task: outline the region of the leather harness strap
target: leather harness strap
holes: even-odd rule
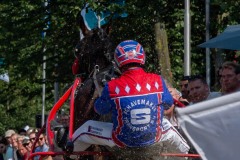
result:
[[[98,83],[97,78],[96,76],[99,71],[99,66],[97,65],[96,64],[94,68],[93,79],[94,83],[98,93],[98,94],[100,98],[101,94],[100,88]]]

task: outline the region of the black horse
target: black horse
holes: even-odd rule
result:
[[[75,92],[74,103],[74,114],[73,131],[75,131],[84,123],[88,120],[93,120],[110,121],[110,116],[99,116],[94,110],[94,103],[97,97],[99,97],[104,86],[108,81],[119,76],[121,72],[114,66],[113,57],[113,51],[111,39],[104,29],[96,29],[87,34],[77,45],[75,51],[76,49],[76,55],[79,61],[79,75],[76,75],[81,77],[83,83],[78,86]],[[93,145],[87,150],[92,151],[98,151],[96,152],[107,151],[104,147]],[[85,156],[80,159],[88,158],[86,159],[103,159],[103,156],[89,156],[87,157]]]
[[[76,55],[79,60],[79,73],[82,79],[82,84],[78,86],[75,94],[74,105],[74,111],[75,111],[74,115],[75,119],[74,124],[74,130],[80,127],[85,121],[90,119],[94,120],[98,120],[100,117],[94,112],[93,108],[93,104],[95,100],[99,95],[102,89],[106,82],[110,80],[110,79],[119,75],[116,69],[113,64],[113,56],[112,43],[108,34],[102,29],[94,30],[78,43],[76,49]]]

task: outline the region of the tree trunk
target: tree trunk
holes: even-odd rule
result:
[[[168,41],[167,34],[165,29],[165,25],[159,22],[155,24],[155,38],[156,44],[155,48],[158,55],[158,62],[160,69],[161,74],[165,80],[166,79],[171,85],[172,83],[172,76],[170,60],[168,46]]]

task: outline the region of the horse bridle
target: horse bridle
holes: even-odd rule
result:
[[[96,78],[98,71],[99,73],[99,66],[97,65],[95,65],[93,75],[93,81],[97,90],[99,97],[101,96],[101,93],[97,79],[97,76]]]
[[[118,73],[119,76],[121,73],[119,69],[114,65],[115,64],[113,61],[113,65],[109,68],[111,69],[107,70],[107,72],[103,74],[103,77],[101,82],[102,82],[101,86],[105,86],[106,83],[110,80],[117,77],[115,73]],[[99,83],[97,79],[97,73],[101,72],[100,71],[99,66],[97,65],[95,65],[92,78],[93,78],[93,80],[94,84],[99,96],[101,96],[101,92]]]

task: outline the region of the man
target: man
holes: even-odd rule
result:
[[[12,140],[13,154],[14,160],[17,159],[18,159],[19,155],[17,149],[18,151],[18,141],[17,143],[18,137],[19,135],[17,133],[13,133],[15,134],[12,134],[11,138]]]
[[[31,145],[32,146],[33,146],[36,140],[36,134],[39,132],[36,130],[34,131],[33,131],[29,134],[29,138]],[[35,147],[38,147],[38,143],[37,144],[36,142]]]
[[[29,137],[24,137],[24,138],[22,142],[23,148],[24,146],[27,151],[27,158],[29,156],[32,150],[32,143],[30,141]],[[25,155],[26,157],[26,154]]]
[[[43,133],[40,134],[37,144],[38,142],[38,146],[35,151],[36,152],[47,152],[49,149],[48,145],[45,143],[45,137]]]
[[[219,92],[210,92],[210,89],[206,81],[202,76],[198,75],[196,76],[192,76],[189,80],[188,88],[189,90],[189,95],[191,98],[191,103],[197,103],[206,100],[214,98],[221,96],[221,93]]]
[[[14,151],[13,147],[12,143],[13,145],[12,139],[13,138],[11,138],[14,133],[15,135],[15,131],[10,129],[11,130],[7,130],[5,133],[5,138],[7,139],[8,143],[7,149],[6,152],[6,158],[5,156],[6,160],[14,159],[13,152],[14,152],[13,149]]]
[[[240,90],[240,65],[236,63],[232,62],[226,62],[222,65],[221,78],[221,88],[224,88],[223,93],[223,94],[227,94],[235,92]]]
[[[189,76],[184,76],[181,80],[179,85],[180,87],[180,91],[182,95],[183,100],[184,99],[187,99],[189,101],[188,93],[189,95],[188,84]]]
[[[114,56],[116,63],[122,73],[121,77],[112,80],[106,84],[102,92],[102,96],[95,101],[95,111],[102,115],[112,113],[112,123],[92,121],[88,121],[74,133],[73,138],[74,139],[78,138],[79,142],[76,148],[80,148],[83,150],[90,146],[90,144],[97,144],[111,146],[109,147],[117,146],[121,148],[130,147],[146,147],[161,141],[170,141],[176,145],[181,152],[187,152],[189,148],[186,143],[167,119],[163,118],[164,109],[167,109],[172,106],[173,100],[171,95],[168,90],[164,81],[161,76],[151,73],[145,72],[142,67],[145,63],[145,53],[142,46],[137,42],[130,39],[119,44],[116,49]]]
[[[210,92],[210,89],[204,77],[200,75],[194,75],[189,78],[188,88],[189,90],[189,96],[191,101],[190,104],[193,104],[207,100],[221,96],[221,93],[219,92]],[[189,152],[191,153],[197,153],[194,147],[192,145]],[[201,158],[195,158],[192,160],[201,160]]]
[[[35,152],[48,152],[49,151],[49,147],[45,142],[45,137],[43,133],[41,133],[38,139],[37,143],[36,147],[37,146],[34,151]],[[34,160],[36,160],[40,159],[40,156],[36,156],[35,158],[34,156]],[[35,135],[35,139],[36,137],[37,132]],[[31,138],[30,139],[31,141]]]

